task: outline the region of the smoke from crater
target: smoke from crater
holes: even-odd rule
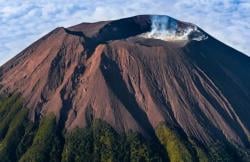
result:
[[[188,23],[180,22],[172,18],[165,16],[151,16],[151,31],[146,33],[143,33],[141,36],[145,38],[150,38],[159,39],[167,41],[184,40],[188,40],[190,39],[199,41],[203,40],[207,38],[200,30],[198,30],[197,26],[193,25]],[[195,35],[193,36],[191,38],[191,35]]]

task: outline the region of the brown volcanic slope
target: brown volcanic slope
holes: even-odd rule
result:
[[[190,138],[196,139],[206,144],[216,140],[227,140],[242,146],[248,146],[250,123],[250,58],[220,42],[208,35],[207,39],[200,41],[191,40],[185,43],[169,42],[153,39],[148,39],[136,36],[151,30],[151,21],[150,16],[144,15],[119,20],[94,23],[84,23],[68,28],[61,27],[54,30],[30,46],[0,68],[0,93],[20,93],[30,111],[30,119],[37,120],[42,116],[51,112],[56,114],[59,125],[70,130],[76,127],[84,127],[93,119],[103,119],[113,126],[116,130],[121,132],[131,130],[138,131],[151,138],[154,129],[160,122],[164,121],[171,125],[181,128]],[[183,22],[178,22],[184,26]]]

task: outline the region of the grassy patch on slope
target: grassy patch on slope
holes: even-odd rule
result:
[[[40,123],[39,127],[35,136],[33,142],[31,146],[27,151],[22,157],[20,161],[21,162],[28,162],[26,161],[33,162],[40,162],[49,161],[50,153],[50,152],[52,148],[54,136],[55,134],[56,118],[55,116],[51,114],[43,118]]]
[[[192,162],[193,160],[192,156],[186,145],[176,132],[172,130],[163,124],[161,124],[157,127],[156,132],[157,136],[162,144],[165,148],[168,154],[169,160],[172,162]]]

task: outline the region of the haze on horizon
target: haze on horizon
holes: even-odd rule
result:
[[[188,1],[184,0],[166,0],[168,1],[160,0],[155,1],[145,0],[139,0],[135,2],[131,0],[126,1],[118,0],[109,1],[105,0],[101,1],[82,0],[64,0],[64,2],[57,0],[50,1],[44,0],[38,1],[40,2],[30,0],[22,1],[15,0],[9,1],[0,0],[0,57],[0,66],[36,40],[58,26],[68,27],[83,22],[92,22],[113,19],[117,19],[125,17],[143,14],[156,14],[167,15],[181,20],[190,22],[197,25],[210,34],[221,41],[242,52],[250,56],[250,47],[248,44],[250,41],[250,1],[244,0],[192,0]]]

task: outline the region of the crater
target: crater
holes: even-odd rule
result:
[[[147,32],[143,33],[139,35],[140,37],[158,39],[166,41],[185,41],[190,40],[201,41],[207,39],[207,38],[206,34],[201,31],[197,26],[190,23],[182,22],[168,16],[164,16],[154,15],[152,16],[151,17],[151,30]]]

